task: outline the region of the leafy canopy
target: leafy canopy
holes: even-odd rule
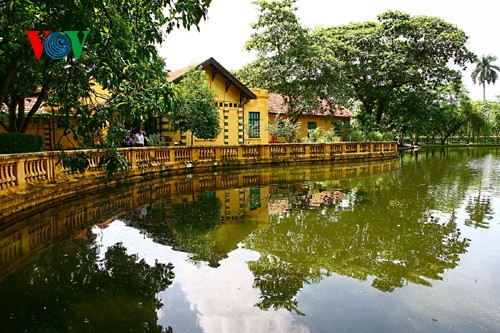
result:
[[[394,11],[389,11],[378,16],[378,22],[365,22],[321,29],[317,29],[312,35],[323,49],[332,49],[336,57],[343,62],[342,72],[346,75],[348,84],[353,97],[362,103],[364,112],[374,116],[377,124],[398,125],[391,123],[402,118],[401,109],[407,117],[415,113],[425,115],[428,103],[435,99],[435,92],[439,87],[450,86],[458,90],[461,85],[461,70],[474,59],[474,55],[465,46],[468,38],[461,29],[439,18],[426,16],[411,16],[405,13]]]
[[[219,115],[217,108],[214,102],[216,95],[215,91],[208,85],[205,71],[200,67],[191,68],[183,77],[181,82],[174,87],[175,101],[174,107],[172,111],[169,115],[172,130],[175,131],[185,132],[189,131],[198,138],[203,139],[215,139],[220,132]]]
[[[295,121],[301,113],[323,109],[320,100],[331,95],[333,90],[340,86],[337,82],[330,79],[336,71],[338,64],[330,51],[318,48],[310,38],[308,30],[301,25],[296,15],[296,0],[258,0],[253,2],[258,8],[259,14],[258,21],[251,25],[254,31],[245,46],[248,51],[253,50],[257,52],[257,59],[239,70],[236,74],[246,85],[267,89],[272,92],[281,94],[288,109],[288,117]]]

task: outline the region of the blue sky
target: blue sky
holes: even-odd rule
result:
[[[472,1],[454,0],[350,0],[344,1],[298,0],[298,16],[302,24],[308,27],[329,26],[365,21],[375,21],[377,15],[388,10],[399,10],[415,15],[427,15],[439,17],[462,28],[470,38],[468,45],[469,49],[478,55],[491,54],[500,58],[500,0],[478,0]],[[190,31],[178,30],[169,35],[166,41],[160,48],[161,55],[167,58],[168,68],[174,70],[213,57],[229,70],[236,69],[254,59],[254,55],[243,50],[244,43],[249,39],[251,32],[250,23],[256,21],[257,15],[256,7],[248,0],[213,0],[209,10],[208,20],[202,23],[199,32],[195,29]],[[482,89],[471,82],[470,67],[464,74],[464,82],[473,99],[482,99]],[[500,94],[500,81],[494,86],[487,86],[487,99]]]

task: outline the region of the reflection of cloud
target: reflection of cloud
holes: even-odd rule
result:
[[[150,264],[154,264],[155,260],[162,263],[173,262],[175,277],[173,286],[159,294],[165,307],[160,309],[158,315],[162,324],[166,326],[172,326],[174,332],[181,332],[183,327],[200,327],[205,332],[229,333],[238,332],[309,332],[308,328],[295,322],[292,314],[284,310],[270,311],[262,311],[254,305],[259,302],[260,292],[252,287],[254,278],[247,265],[246,261],[255,260],[259,257],[256,252],[242,249],[238,249],[230,253],[227,259],[220,261],[220,267],[215,269],[205,264],[197,266],[190,263],[186,253],[173,251],[171,247],[158,244],[140,234],[138,230],[128,227],[122,221],[115,221],[104,230],[95,228],[94,232],[99,234],[98,242],[101,247],[101,259],[108,247],[120,242],[127,248],[127,252],[136,254]],[[188,302],[189,309],[197,315],[197,323],[187,323],[177,322],[182,318],[186,320],[193,320],[193,315],[187,315],[187,306],[177,306]],[[171,318],[175,318],[176,322],[172,323],[164,322]]]

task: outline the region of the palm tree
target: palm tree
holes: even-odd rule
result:
[[[483,100],[485,100],[485,85],[486,83],[490,84],[491,83],[495,84],[496,80],[498,77],[498,72],[500,72],[500,67],[492,63],[497,60],[497,56],[488,55],[484,55],[480,58],[476,58],[476,67],[473,71],[471,75],[474,83],[478,82],[478,84],[483,86]]]

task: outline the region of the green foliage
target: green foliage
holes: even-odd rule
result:
[[[43,137],[36,135],[29,134],[11,133],[0,133],[0,154],[10,154],[17,153],[34,152],[38,152],[42,150],[43,144]]]
[[[253,2],[258,6],[259,15],[258,21],[252,24],[253,32],[245,46],[247,50],[257,51],[257,59],[239,70],[236,74],[244,83],[250,86],[265,88],[272,92],[281,94],[288,109],[287,116],[295,122],[301,113],[322,109],[321,99],[333,94],[338,88],[343,86],[339,77],[334,75],[338,68],[338,63],[329,50],[318,48],[309,37],[309,31],[301,26],[296,15],[296,0],[258,0]],[[335,80],[330,79],[335,76]]]
[[[375,124],[380,124],[398,133],[414,133],[424,131],[431,113],[439,109],[437,91],[444,86],[449,86],[456,90],[460,88],[462,77],[461,70],[476,57],[466,48],[467,36],[461,29],[439,18],[424,16],[412,16],[400,12],[390,11],[379,15],[378,22],[367,22],[317,29],[311,35],[323,49],[332,50],[343,65],[340,72],[346,79],[351,97],[361,102],[363,112],[373,117]]]
[[[165,138],[162,134],[158,133],[155,133],[145,137],[145,141],[147,142],[148,146],[159,147],[167,146]]]
[[[130,168],[127,161],[124,156],[119,153],[116,149],[106,149],[103,154],[99,160],[98,167],[106,171],[106,174],[108,179],[113,175],[115,175],[118,171],[122,171],[127,170]]]
[[[282,118],[277,116],[274,121],[268,124],[267,131],[273,138],[284,137],[286,141],[290,143],[300,134],[301,122],[295,122],[288,118]]]
[[[111,140],[103,139],[103,129],[116,133],[120,131],[123,123],[167,114],[172,105],[172,87],[166,80],[165,62],[159,55],[155,46],[163,41],[165,34],[180,26],[187,28],[197,25],[206,15],[210,0],[181,0],[177,1],[163,0],[154,1],[144,0],[130,1],[126,0],[108,1],[93,0],[83,1],[58,0],[36,1],[23,0],[17,1],[11,0],[4,6],[0,6],[0,31],[4,40],[0,45],[0,105],[5,102],[9,111],[8,123],[0,123],[10,132],[25,132],[41,103],[58,108],[58,114],[77,140],[92,142],[99,149],[114,149],[117,145]],[[57,62],[45,55],[37,61],[24,31],[29,29],[38,30],[50,29],[54,31],[77,30],[90,30],[80,58],[76,59],[71,55]],[[30,96],[36,102],[30,110],[24,110],[24,100]],[[99,84],[107,92],[97,91],[95,84]]]
[[[215,139],[220,132],[219,115],[214,101],[216,94],[214,90],[208,86],[205,71],[200,67],[189,70],[184,76],[181,82],[174,87],[175,98],[175,102],[173,110],[168,116],[171,123],[171,130],[183,132],[191,131],[197,138],[204,139]]]
[[[309,128],[307,137],[305,137],[301,140],[304,142],[312,143],[321,142],[323,129],[322,127],[317,127],[314,129],[310,129]]]
[[[272,138],[276,139],[281,136],[283,136],[282,133],[282,123],[283,119],[281,117],[277,116],[273,121],[268,123],[268,125],[266,129],[268,133]]]
[[[74,155],[70,155],[63,151],[59,154],[58,159],[56,165],[62,164],[63,168],[69,168],[72,173],[84,173],[86,169],[90,166],[90,160],[91,154],[88,152],[83,152],[83,151],[75,153]]]

